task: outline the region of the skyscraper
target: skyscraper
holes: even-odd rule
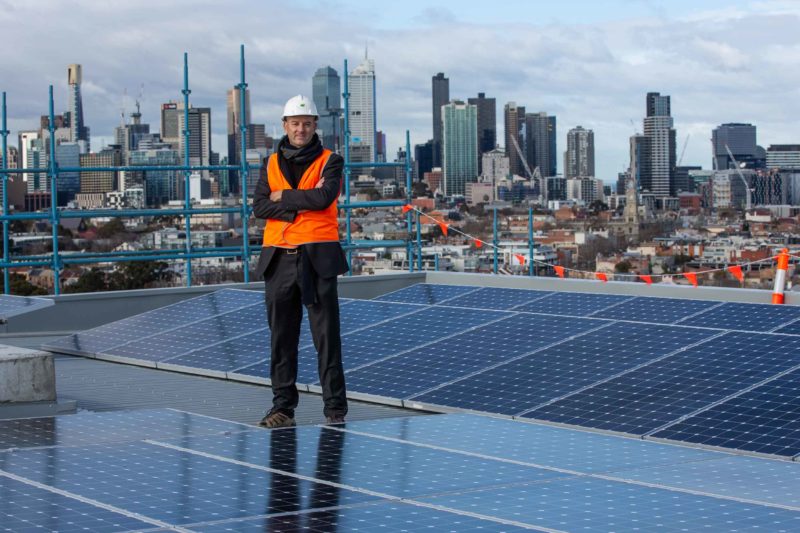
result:
[[[194,166],[206,166],[210,164],[211,148],[211,109],[206,107],[200,108],[191,107],[191,103],[188,112],[188,126],[189,136],[188,140],[189,154],[189,162],[183,161],[185,154],[186,139],[184,135],[180,136],[179,154],[184,164],[188,164]],[[180,111],[179,118],[179,130],[182,132],[187,129],[185,126],[185,116],[182,102],[178,107]],[[209,178],[209,172],[206,170],[200,172],[204,178]]]
[[[76,142],[83,142],[80,146],[82,154],[90,151],[90,139],[89,128],[85,126],[84,122],[81,91],[80,87],[82,82],[82,67],[78,64],[70,64],[68,68],[69,102],[70,124],[70,131],[71,141]]]
[[[719,126],[712,131],[712,146],[713,152],[712,169],[717,170],[726,170],[735,166],[728,153],[726,146],[731,152],[739,164],[744,164],[745,167],[754,169],[765,168],[766,162],[766,151],[761,147],[757,145],[757,130],[755,125],[739,123],[727,123]]]
[[[348,89],[350,94],[349,105],[349,113],[350,145],[351,161],[358,162],[370,162],[376,160],[376,132],[377,128],[376,115],[376,82],[374,64],[374,60],[368,58],[365,53],[365,58],[348,76]]]
[[[129,152],[138,149],[139,140],[150,133],[149,128],[149,124],[141,124],[140,102],[136,101],[136,112],[131,114],[132,124],[123,124],[115,129],[115,144],[119,145],[121,150],[121,161],[127,164]],[[162,115],[164,114],[162,105]],[[82,190],[81,192],[87,192]]]
[[[632,183],[638,193],[645,190],[649,191],[649,185],[652,181],[651,175],[650,156],[650,138],[641,134],[636,134],[630,137],[630,162],[629,166]]]
[[[179,110],[177,102],[171,101],[161,105],[161,117],[160,132],[162,142],[170,144],[175,149],[179,147],[181,134],[179,123],[182,110]]]
[[[321,134],[320,136],[324,147],[335,151],[339,145],[339,138],[341,134],[339,126],[339,118],[341,114],[341,84],[337,71],[329,66],[318,68],[312,80],[312,97],[319,114],[318,128]]]
[[[466,182],[476,182],[478,175],[478,147],[477,124],[477,106],[467,104],[462,101],[455,100],[441,108],[443,131],[443,162],[444,190],[446,195],[465,195]]]
[[[477,110],[478,134],[478,145],[479,155],[496,149],[497,138],[496,115],[496,98],[486,98],[484,93],[480,92],[476,98],[469,98],[468,103],[476,106]],[[480,158],[479,171],[482,171],[482,158]]]
[[[539,167],[541,175],[545,177],[557,175],[557,157],[555,152],[556,144],[556,116],[550,116],[545,112],[525,114],[525,153],[527,161],[531,168]]]
[[[237,166],[241,164],[241,132],[240,128],[242,124],[249,125],[251,120],[250,95],[249,89],[245,89],[244,96],[244,117],[242,117],[241,92],[237,87],[227,90],[227,112],[228,160],[229,165]],[[239,176],[238,171],[230,171],[228,175],[230,191],[233,194],[238,194],[240,190]]]
[[[432,109],[434,150],[433,161],[433,167],[442,167],[443,147],[442,141],[443,137],[442,128],[442,120],[441,107],[445,105],[450,101],[449,92],[449,78],[445,78],[445,74],[441,72],[432,77]]]
[[[520,134],[524,128],[525,106],[518,107],[515,102],[508,102],[504,108],[505,149],[509,159],[510,172],[515,175],[523,175],[524,171],[519,154],[515,148],[512,139],[516,140],[520,150],[524,150],[523,145],[524,144]]]
[[[642,174],[641,187],[643,191],[648,191],[658,198],[664,198],[674,193],[674,171],[676,164],[676,132],[673,126],[673,120],[671,116],[670,97],[656,92],[647,93],[646,102],[647,115],[644,119],[644,134],[649,140],[649,163],[650,175]]]
[[[595,176],[594,139],[593,131],[585,129],[581,126],[569,130],[567,137],[567,149],[564,155],[564,174],[567,179],[571,178],[591,176]]]

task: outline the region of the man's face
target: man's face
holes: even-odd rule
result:
[[[312,138],[316,130],[317,124],[317,119],[313,116],[305,115],[285,117],[283,121],[283,127],[290,143],[297,148],[305,146]]]

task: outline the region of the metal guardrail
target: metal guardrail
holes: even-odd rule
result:
[[[247,179],[252,167],[246,161],[246,143],[247,125],[243,119],[240,125],[241,148],[240,165],[172,165],[97,167],[58,167],[55,155],[55,128],[53,86],[49,87],[49,165],[45,168],[7,168],[8,139],[6,93],[2,92],[2,166],[0,170],[2,189],[3,258],[0,264],[3,268],[4,290],[7,295],[10,290],[10,269],[14,267],[37,266],[49,266],[54,274],[54,294],[59,295],[61,288],[60,272],[64,265],[153,260],[184,260],[186,264],[186,286],[192,286],[192,259],[216,257],[241,257],[245,283],[250,281],[249,268],[251,256],[260,251],[251,249],[248,236],[248,222],[252,209],[247,203]],[[103,172],[115,172],[120,171],[184,171],[185,201],[183,208],[159,209],[84,210],[58,209],[57,204],[58,178],[60,173]],[[407,213],[408,238],[404,240],[378,241],[354,241],[351,232],[351,209],[393,207],[410,203],[412,196],[412,170],[409,132],[406,130],[406,160],[400,163],[369,162],[350,162],[349,100],[347,64],[344,60],[344,91],[345,109],[344,178],[345,200],[340,206],[346,213],[346,238],[343,245],[351,265],[353,249],[405,247],[410,270],[414,269],[412,243],[412,213]],[[185,217],[186,246],[180,252],[173,249],[79,254],[59,251],[58,226],[61,219],[93,217],[125,218],[151,216],[177,216]],[[407,199],[402,200],[350,202],[350,177],[354,168],[371,168],[376,167],[405,167]],[[201,170],[217,171],[222,170],[239,171],[241,207],[192,208],[190,194],[190,173]],[[191,238],[191,217],[198,215],[232,213],[241,213],[243,242],[240,247],[193,248]],[[50,181],[50,212],[26,212],[10,214],[8,204],[8,179],[11,174],[47,174]],[[9,224],[16,220],[48,220],[52,227],[52,253],[39,256],[12,256],[10,251]],[[183,61],[184,137],[184,161],[189,162],[189,81],[188,54],[184,53]],[[236,86],[240,96],[240,116],[245,117],[245,99],[246,89],[244,45],[240,45],[240,81]],[[418,263],[421,269],[421,241],[418,227],[416,240]]]

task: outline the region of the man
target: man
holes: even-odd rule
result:
[[[264,163],[254,195],[254,215],[266,220],[262,248],[257,271],[265,279],[265,299],[271,336],[271,379],[273,391],[273,406],[259,423],[266,428],[292,427],[299,397],[296,385],[302,306],[306,306],[312,336],[318,355],[318,369],[323,392],[324,414],[328,423],[342,423],[347,412],[346,391],[342,365],[337,277],[349,269],[339,241],[336,199],[339,195],[344,159],[323,147],[316,133],[318,115],[314,103],[307,97],[299,95],[287,100],[283,115],[283,127],[286,135],[282,138],[275,153]]]

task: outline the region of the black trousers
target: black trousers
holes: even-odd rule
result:
[[[284,250],[277,250],[265,272],[265,297],[268,321],[271,333],[271,379],[273,391],[273,410],[279,410],[291,416],[298,404],[299,397],[296,385],[298,362],[298,349],[302,317],[302,288],[303,270],[302,251],[288,253]],[[314,275],[315,303],[306,307],[312,336],[318,356],[318,372],[323,391],[324,411],[325,416],[344,416],[347,412],[346,392],[342,358],[337,278],[321,278]]]

